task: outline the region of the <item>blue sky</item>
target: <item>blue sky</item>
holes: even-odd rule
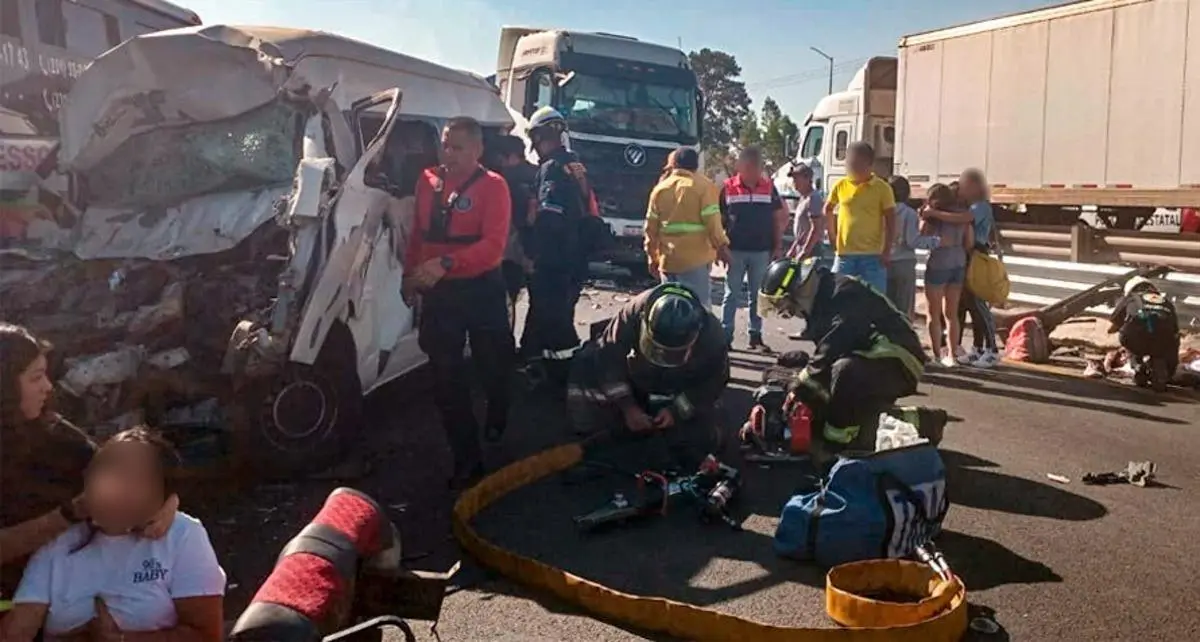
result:
[[[764,0],[749,2],[705,0],[241,0],[173,0],[197,12],[205,23],[258,24],[322,29],[451,66],[487,75],[494,70],[500,26],[515,25],[613,32],[667,45],[681,42],[685,51],[706,47],[728,51],[738,59],[757,111],[766,96],[773,97],[794,120],[800,121],[827,89],[827,62],[808,48],[816,46],[835,58],[835,91],[844,86],[864,59],[874,55],[893,55],[901,35],[1062,3],[1058,0]]]

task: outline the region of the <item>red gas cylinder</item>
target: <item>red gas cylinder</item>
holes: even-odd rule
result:
[[[812,436],[812,413],[810,408],[801,402],[796,401],[791,404],[791,412],[788,418],[790,437],[789,449],[794,454],[800,454],[809,452]]]

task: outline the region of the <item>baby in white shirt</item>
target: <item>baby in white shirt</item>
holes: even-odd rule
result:
[[[83,501],[91,520],[74,526],[38,551],[31,559],[12,600],[14,607],[3,620],[0,636],[6,642],[30,642],[41,629],[48,640],[100,625],[114,627],[122,635],[168,630],[184,626],[196,629],[203,639],[220,639],[223,625],[222,603],[226,579],[204,527],[196,518],[178,512],[165,537],[155,539],[139,536],[132,529],[148,520],[173,491],[171,482],[180,460],[168,441],[141,427],[117,434],[98,451],[88,468]],[[98,613],[98,598],[107,614]]]

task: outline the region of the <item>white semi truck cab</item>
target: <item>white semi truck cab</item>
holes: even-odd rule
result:
[[[502,29],[495,82],[518,123],[514,133],[525,136],[524,119],[546,104],[560,111],[568,121],[571,147],[585,164],[602,216],[621,242],[612,260],[640,267],[645,263],[641,253],[643,223],[649,194],[658,179],[668,154],[681,145],[698,146],[701,134],[702,100],[695,75],[684,51],[613,34],[515,27]]]
[[[804,163],[814,168],[814,178],[818,189],[826,189],[846,174],[847,149],[852,142],[865,141],[871,144],[876,154],[875,172],[882,177],[890,177],[893,169],[895,143],[897,74],[897,58],[877,57],[871,59],[857,72],[845,90],[825,96],[806,119],[798,139],[799,143],[795,159],[777,172],[774,181],[784,198],[796,196],[788,176],[793,163]]]

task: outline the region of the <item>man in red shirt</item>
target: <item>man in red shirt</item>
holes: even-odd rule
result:
[[[473,119],[461,117],[448,120],[441,135],[440,166],[423,171],[415,190],[415,222],[404,257],[403,294],[410,305],[420,298],[419,344],[429,357],[435,378],[435,398],[455,458],[454,486],[463,489],[479,479],[483,472],[478,422],[473,413],[464,353],[468,338],[488,398],[485,434],[491,441],[499,438],[504,430],[508,408],[509,377],[515,356],[514,339],[508,322],[506,289],[500,268],[510,229],[511,207],[509,189],[503,177],[480,166],[483,149],[482,127]]]

